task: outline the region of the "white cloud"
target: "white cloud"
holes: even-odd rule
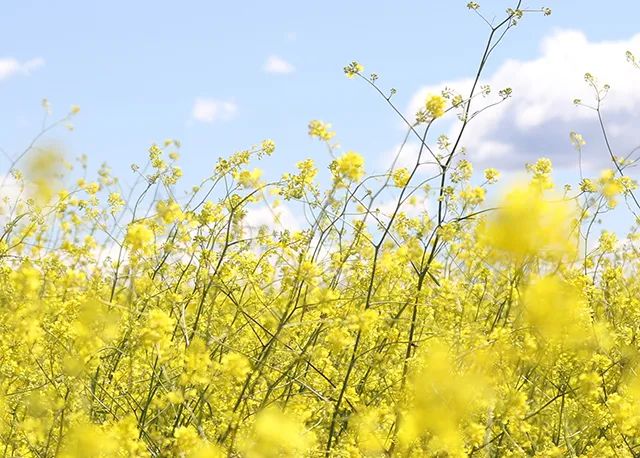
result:
[[[14,58],[0,58],[0,80],[6,79],[18,74],[29,75],[35,70],[43,66],[45,62],[43,58],[39,57],[21,62]]]
[[[197,98],[195,101],[192,112],[193,119],[205,123],[212,123],[220,120],[224,121],[232,119],[237,114],[238,108],[236,104],[232,101],[219,100],[208,98]]]
[[[257,229],[261,226],[266,225],[269,229],[280,231],[286,229],[294,231],[299,229],[300,224],[293,212],[286,205],[282,204],[275,209],[264,205],[248,209],[247,214],[244,221],[248,230],[252,230]]]
[[[118,260],[120,255],[120,265],[128,265],[129,254],[127,249],[123,248],[120,254],[120,246],[116,243],[110,240],[108,240],[91,249],[92,255],[98,265],[105,263],[109,258],[112,262]]]
[[[400,144],[395,146],[390,150],[382,154],[377,165],[379,171],[388,171],[392,166],[396,169],[404,167],[411,171],[415,166],[421,145],[417,142],[409,141],[403,145]],[[439,168],[428,151],[424,148],[421,158],[421,162],[416,175],[425,176],[433,175],[439,173]],[[436,150],[436,146],[429,145],[432,151]]]
[[[2,192],[2,199],[0,202],[0,224],[4,224],[8,223],[10,219],[13,219],[12,210],[20,199],[22,197],[24,190],[23,184],[15,179],[11,174],[5,174],[0,176],[0,189]]]
[[[263,70],[268,73],[277,74],[287,74],[291,73],[295,71],[295,67],[291,64],[283,59],[274,55],[270,55],[264,65]]]
[[[404,212],[409,217],[417,217],[432,212],[435,207],[433,200],[424,196],[425,195],[421,192],[413,194],[415,197],[414,201],[404,200],[400,206],[400,211]],[[398,204],[398,196],[396,194],[390,198],[388,197],[384,200],[373,205],[373,211],[380,211],[377,215],[380,220],[387,222],[394,212]]]
[[[625,54],[627,50],[640,52],[640,34],[621,41],[590,42],[581,31],[560,30],[547,37],[541,44],[539,57],[531,60],[507,60],[492,73],[487,73],[481,83],[490,85],[494,93],[486,99],[475,102],[475,110],[494,100],[499,90],[508,87],[513,88],[513,97],[507,101],[482,113],[470,123],[463,139],[470,159],[479,165],[491,165],[506,169],[517,168],[542,156],[550,157],[558,167],[576,167],[578,158],[569,141],[569,131],[576,131],[584,135],[587,144],[583,151],[583,162],[597,168],[605,165],[608,157],[595,113],[587,108],[574,106],[573,99],[579,98],[589,105],[594,99],[592,90],[584,80],[584,74],[589,71],[602,83],[611,84],[611,90],[602,107],[603,115],[610,132],[615,154],[624,155],[640,144],[640,138],[635,127],[640,119],[640,72],[626,61]],[[422,88],[413,97],[409,109],[413,113],[423,104],[426,94],[439,92],[446,86],[465,94],[469,91],[471,79],[460,79]],[[454,124],[452,134],[458,132]]]

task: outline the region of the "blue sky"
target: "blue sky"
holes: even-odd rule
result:
[[[0,78],[0,145],[11,153],[19,150],[38,132],[42,113],[40,99],[48,97],[56,115],[62,115],[72,103],[82,106],[72,133],[57,131],[52,137],[62,142],[71,156],[87,153],[94,168],[106,160],[124,178],[130,175],[129,164],[144,161],[149,144],[171,137],[182,141],[182,165],[189,184],[208,174],[218,157],[260,142],[263,138],[273,138],[278,146],[277,153],[264,166],[268,173],[279,174],[308,156],[327,164],[326,151],[305,135],[308,120],[321,119],[332,123],[343,147],[361,152],[374,169],[402,138],[403,129],[382,99],[363,83],[345,78],[341,67],[355,58],[381,76],[380,85],[397,88],[396,104],[406,110],[420,89],[466,78],[474,72],[488,28],[465,8],[466,0],[375,2],[329,0],[321,3],[282,1],[207,2],[125,1],[106,2],[40,1],[3,2],[0,6],[0,59],[13,59],[20,64],[35,63],[30,71],[17,71]],[[488,70],[489,75],[510,60],[536,61],[542,41],[560,30],[581,30],[591,44],[611,40],[628,40],[637,33],[640,2],[619,0],[608,2],[569,0],[528,3],[530,7],[550,6],[553,10],[552,16],[531,15],[517,27],[495,55]],[[235,106],[223,119],[201,122],[192,116],[197,98]],[[556,138],[544,144],[544,155],[555,155],[554,149],[566,148],[569,125],[559,124]],[[499,17],[514,2],[498,0],[480,2],[486,15]],[[272,55],[291,65],[290,73],[266,73],[265,64]]]

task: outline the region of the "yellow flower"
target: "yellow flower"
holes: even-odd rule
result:
[[[405,167],[399,168],[393,171],[392,177],[394,185],[399,188],[405,187],[409,180],[410,176],[409,172]]]
[[[275,151],[276,146],[274,141],[270,139],[267,139],[262,142],[261,146],[262,150],[265,154],[270,155]]]
[[[363,71],[364,67],[359,63],[355,61],[352,61],[348,66],[344,67],[344,71],[348,78],[352,78]]]
[[[509,254],[519,259],[529,256],[537,255],[545,257],[557,258],[573,253],[575,249],[574,234],[572,227],[575,215],[569,202],[558,198],[546,200],[541,189],[534,185],[516,187],[506,194],[495,213],[490,216],[485,226],[481,230],[481,239],[498,250]]]
[[[162,310],[153,308],[149,313],[145,325],[142,329],[142,340],[145,345],[149,346],[162,360],[168,356],[167,351],[171,344],[171,335],[175,326],[175,320],[169,314]]]
[[[332,164],[332,169],[340,183],[343,177],[350,181],[355,182],[360,180],[364,174],[364,158],[359,154],[353,151],[348,151],[337,159]]]
[[[210,380],[209,371],[210,366],[209,351],[204,341],[199,338],[195,338],[191,342],[186,352],[184,361],[183,372],[180,378],[181,385],[201,385],[206,383]]]
[[[29,296],[38,291],[41,285],[42,276],[41,272],[34,267],[30,261],[25,261],[16,271],[12,272],[12,278],[16,285],[17,285],[21,295]]]
[[[335,132],[330,131],[331,125],[318,120],[311,120],[308,127],[310,136],[317,138],[323,141],[328,141],[335,136]]]
[[[125,243],[134,250],[140,250],[145,252],[149,250],[149,243],[153,241],[154,237],[153,231],[145,224],[141,222],[129,224],[125,238]]]
[[[587,178],[583,178],[585,179],[582,179],[579,186],[581,191],[587,193],[596,192],[597,188],[595,184],[592,179]]]
[[[572,131],[570,134],[570,140],[572,144],[576,150],[580,151],[583,146],[586,145],[586,141],[584,139],[582,135],[576,132]]]
[[[174,446],[176,454],[171,456],[190,458],[222,458],[227,455],[216,445],[207,441],[200,437],[195,427],[191,426],[179,426],[174,433]]]
[[[110,207],[112,212],[116,212],[125,205],[125,201],[122,198],[120,194],[121,193],[113,192],[109,194],[107,202]]]
[[[449,456],[463,456],[464,448],[464,435],[461,427],[472,419],[474,414],[492,403],[493,395],[492,383],[487,374],[490,370],[490,362],[480,355],[471,355],[466,364],[460,364],[455,360],[454,355],[444,342],[437,341],[430,344],[420,356],[417,367],[411,378],[411,389],[412,401],[403,418],[400,437],[401,445],[408,445],[422,436],[430,436],[428,456],[438,456],[443,453]]]
[[[97,193],[100,189],[100,184],[96,182],[91,182],[93,183],[87,183],[84,187],[84,189],[88,194],[93,195]]]
[[[249,189],[258,187],[260,184],[260,178],[262,175],[262,170],[258,168],[255,168],[251,171],[244,170],[236,174],[237,179],[240,184],[245,188]]]
[[[305,428],[303,423],[292,415],[288,414],[277,408],[271,407],[259,412],[256,417],[251,434],[242,448],[244,449],[244,455],[248,458],[269,458],[273,457],[292,458],[305,457],[315,444],[316,439],[313,433]]]
[[[484,170],[484,176],[488,183],[495,183],[498,179],[500,177],[500,173],[497,169],[493,168],[488,168]]]
[[[532,165],[528,164],[527,167],[528,171],[533,174],[532,180],[532,184],[538,186],[542,189],[549,189],[553,188],[553,183],[551,179],[551,174],[553,169],[551,160],[543,157],[538,159],[535,164]]]
[[[444,115],[446,107],[446,102],[445,98],[440,95],[429,95],[426,100],[425,104],[426,112],[432,119],[436,119]]]
[[[481,187],[472,187],[468,186],[460,192],[460,196],[465,202],[471,205],[477,205],[483,202],[485,198],[486,190]]]
[[[251,365],[248,359],[243,355],[236,353],[229,353],[224,355],[221,362],[221,368],[223,373],[236,380],[242,380],[251,370]]]
[[[616,234],[607,230],[603,230],[601,234],[599,239],[599,243],[600,249],[604,252],[610,252],[614,251],[618,241]]]
[[[34,151],[32,155],[27,158],[27,163],[24,171],[24,175],[27,181],[32,187],[34,197],[39,204],[47,204],[62,186],[61,180],[64,169],[64,157],[62,153],[54,148],[41,148]]]
[[[606,199],[609,207],[614,208],[617,204],[617,196],[624,192],[624,187],[620,180],[615,178],[615,171],[608,169],[603,171],[598,182],[602,194]]]
[[[160,217],[165,224],[170,224],[184,219],[184,214],[178,203],[173,200],[167,201],[159,201],[156,205],[156,209]]]
[[[591,322],[585,299],[578,288],[560,279],[556,276],[546,276],[532,280],[524,292],[524,319],[546,342],[556,343],[563,342],[572,345],[578,345],[587,341]]]

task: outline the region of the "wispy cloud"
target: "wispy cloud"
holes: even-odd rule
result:
[[[208,98],[197,98],[195,101],[192,112],[192,116],[194,120],[205,123],[212,123],[218,121],[224,121],[229,120],[235,117],[238,111],[238,107],[235,102]]]
[[[285,60],[275,55],[270,55],[264,65],[263,70],[268,73],[277,74],[287,74],[291,73],[295,71],[295,67],[291,64]]]
[[[29,75],[35,70],[43,66],[45,62],[43,58],[39,57],[21,62],[14,58],[0,58],[0,80],[3,80],[18,74]]]
[[[284,230],[282,229],[296,230],[300,227],[300,223],[291,209],[283,204],[276,208],[272,208],[266,205],[261,205],[257,207],[253,207],[248,210],[244,221],[246,229],[254,231],[261,226],[266,226],[272,230]]]

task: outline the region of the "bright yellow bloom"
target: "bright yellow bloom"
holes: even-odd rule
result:
[[[160,201],[156,204],[156,208],[158,215],[162,220],[166,224],[170,224],[184,219],[184,214],[179,204],[173,200],[167,201]]]
[[[464,201],[471,205],[477,205],[483,202],[485,198],[486,192],[485,188],[479,187],[471,187],[469,186],[461,191],[460,196]]]
[[[524,319],[545,342],[578,345],[587,341],[591,322],[585,299],[578,288],[561,280],[556,276],[547,276],[540,278],[534,279],[528,286],[524,293]]]
[[[490,216],[481,234],[482,239],[492,247],[520,259],[527,256],[560,257],[572,253],[575,249],[574,234],[572,227],[575,215],[570,203],[559,198],[554,200],[545,198],[541,190],[535,185],[517,187],[508,192],[501,202],[497,211]]]
[[[616,234],[607,230],[603,230],[600,236],[599,241],[599,245],[601,250],[605,252],[613,252],[617,244],[618,240]]]
[[[243,355],[236,353],[228,353],[222,357],[221,368],[223,373],[238,381],[243,379],[251,370],[251,365],[248,359]]]
[[[349,181],[356,182],[360,180],[364,174],[364,158],[359,154],[353,151],[349,151],[336,159],[332,164],[332,168],[338,180],[342,180],[343,178]]]
[[[397,169],[393,171],[392,176],[393,182],[396,187],[400,188],[404,187],[408,183],[410,176],[409,172],[406,168],[402,167]]]
[[[258,168],[254,168],[252,171],[244,170],[236,174],[237,179],[240,184],[245,188],[249,189],[258,187],[260,184],[260,178],[262,175],[262,170]]]
[[[28,183],[32,186],[33,196],[39,204],[44,204],[48,203],[62,186],[61,179],[63,175],[65,162],[63,154],[58,150],[54,148],[42,148],[33,151],[31,155],[27,157],[27,163],[24,171],[24,175]]]
[[[614,170],[608,169],[603,171],[598,182],[602,194],[606,199],[609,207],[614,208],[617,204],[617,197],[624,192],[624,187],[620,180],[616,178]]]
[[[243,448],[246,458],[269,458],[273,457],[296,458],[306,456],[315,444],[316,439],[312,431],[307,430],[304,425],[296,418],[276,408],[272,407],[259,413],[256,417],[251,436],[247,440]]]
[[[328,141],[335,136],[335,132],[330,131],[331,125],[318,120],[311,120],[308,127],[310,136],[317,138],[323,141]]]
[[[440,95],[429,95],[426,100],[425,105],[426,113],[433,119],[439,118],[445,114],[446,104],[446,99]]]
[[[364,71],[364,67],[359,63],[355,61],[352,61],[348,66],[344,67],[344,71],[348,78],[352,78],[358,74]]]
[[[488,168],[484,170],[484,175],[487,182],[491,183],[495,183],[498,179],[500,177],[500,173],[497,169],[493,168]]]
[[[145,224],[141,222],[129,224],[124,242],[134,250],[148,251],[149,243],[153,241],[154,237],[153,231]]]
[[[580,190],[587,193],[596,192],[597,190],[596,184],[592,180],[588,178],[584,178],[580,183]]]
[[[411,384],[412,401],[404,416],[400,437],[402,445],[408,445],[422,436],[429,437],[429,455],[434,456],[441,453],[445,453],[450,456],[462,456],[464,451],[464,433],[461,426],[475,413],[492,404],[493,393],[491,381],[487,375],[490,370],[489,361],[480,358],[476,361],[470,360],[464,365],[457,364],[450,349],[442,342],[435,342],[424,352],[412,377]]]
[[[179,426],[174,433],[174,442],[175,456],[189,458],[222,458],[227,455],[216,445],[202,438],[199,434],[196,428],[188,426]]]
[[[211,362],[209,358],[209,350],[203,340],[199,338],[195,338],[190,344],[186,352],[184,362],[183,372],[180,378],[180,383],[184,385],[205,385],[210,379],[210,366]]]
[[[451,158],[454,141],[443,135],[435,138],[437,160],[450,166],[446,175],[428,175],[398,168],[367,177],[362,155],[325,143],[331,153],[330,180],[317,180],[318,170],[311,158],[289,165],[279,181],[264,184],[252,164],[274,151],[269,139],[217,161],[212,175],[183,190],[173,186],[182,173],[175,163],[180,142],[170,139],[149,148],[149,166],[133,168],[140,187],[127,191],[104,165],[93,178],[83,157],[77,185],[63,187],[56,151],[30,149],[20,165],[27,173],[10,172],[0,203],[0,442],[5,456],[222,458],[409,456],[413,457],[518,456],[601,458],[630,456],[640,449],[640,221],[632,198],[627,203],[637,221],[623,237],[617,220],[628,208],[606,209],[638,187],[634,179],[614,169],[580,183],[580,191],[553,194],[552,161],[543,157],[528,166],[529,180],[495,201],[485,190],[500,174],[490,167],[478,178],[462,148]],[[448,106],[468,103],[448,88],[415,116],[418,124],[442,116]],[[309,125],[312,137],[328,142],[334,137],[328,125],[315,120]],[[36,196],[40,184],[48,191],[60,184],[44,206]],[[350,76],[361,76],[362,67],[353,63]],[[632,170],[633,158],[615,162]]]
[[[533,174],[532,180],[532,184],[536,185],[542,189],[549,189],[553,188],[553,183],[551,178],[551,174],[553,170],[552,163],[550,159],[542,157],[538,159],[535,164],[532,165],[528,164],[527,167],[528,171]]]
[[[271,155],[275,150],[276,146],[274,141],[270,139],[266,139],[261,143],[261,147],[264,153],[268,155]]]

